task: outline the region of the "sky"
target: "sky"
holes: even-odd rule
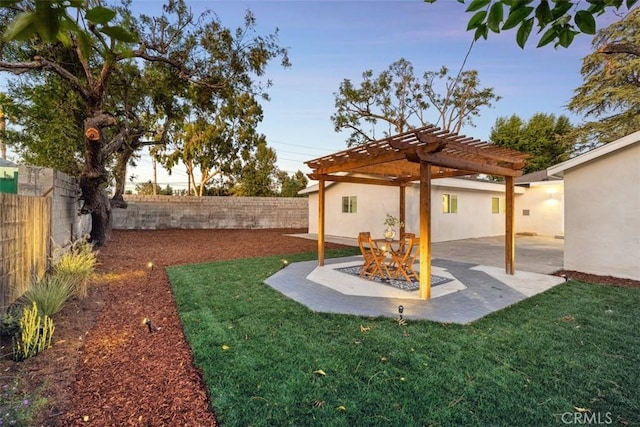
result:
[[[475,120],[475,127],[462,128],[461,134],[488,141],[491,128],[498,117],[506,117],[515,114],[526,120],[538,112],[566,115],[577,125],[581,119],[570,114],[564,107],[582,82],[580,71],[582,58],[591,52],[591,36],[579,35],[568,49],[551,47],[536,48],[534,34],[525,49],[517,47],[514,31],[497,34],[490,33],[488,40],[480,40],[472,44],[473,34],[465,29],[471,15],[465,12],[465,6],[454,0],[439,0],[432,5],[419,0],[390,0],[334,1],[306,0],[218,1],[186,0],[195,14],[209,9],[216,13],[225,26],[232,28],[242,25],[245,11],[249,8],[257,18],[257,33],[268,34],[278,29],[280,44],[288,49],[292,67],[284,69],[276,61],[267,69],[267,77],[274,83],[268,92],[272,100],[263,103],[264,119],[258,130],[266,136],[268,145],[276,151],[279,168],[291,173],[298,171],[311,172],[303,162],[346,148],[347,133],[336,133],[330,118],[335,111],[335,94],[343,80],[350,79],[359,87],[363,71],[372,70],[375,77],[402,57],[412,63],[417,77],[428,71],[436,71],[445,65],[454,76],[464,64],[464,70],[477,70],[481,86],[493,88],[495,93],[503,98],[491,108],[484,108]],[[187,179],[183,169],[176,167],[170,176],[158,166],[158,184],[162,186],[169,184],[175,188],[185,188]],[[136,167],[128,171],[128,176],[135,175],[135,182],[143,182],[153,179],[152,160],[144,154]],[[132,7],[148,14],[160,10],[160,0],[135,0]],[[427,120],[436,123],[438,117],[435,108],[427,109]],[[613,19],[605,16],[598,19],[598,29],[603,27]]]

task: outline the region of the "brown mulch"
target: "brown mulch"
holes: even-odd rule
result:
[[[640,281],[631,279],[622,278],[618,278],[611,276],[595,275],[569,270],[561,270],[554,272],[554,275],[567,278],[567,279],[597,284],[631,288],[640,288]]]
[[[27,390],[39,390],[48,400],[35,425],[54,426],[217,426],[216,418],[211,409],[211,402],[199,372],[192,364],[192,355],[184,336],[165,271],[165,266],[229,259],[313,251],[317,249],[316,241],[284,235],[307,232],[299,229],[272,229],[268,230],[191,230],[115,231],[109,244],[98,252],[99,273],[86,298],[71,300],[54,318],[56,329],[52,347],[33,358],[17,364],[7,358],[0,360],[1,383],[5,384],[16,374],[24,379],[23,387]],[[142,320],[146,318],[151,321],[152,334]],[[10,351],[10,345],[3,343],[3,353]],[[327,243],[327,249],[340,246]]]

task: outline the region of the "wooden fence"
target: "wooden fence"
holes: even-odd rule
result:
[[[22,196],[0,193],[0,312],[2,312],[30,287],[30,282],[34,277],[41,278],[47,270],[49,261],[51,234],[50,230],[51,218],[51,198],[46,198]]]

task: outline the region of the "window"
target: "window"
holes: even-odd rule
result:
[[[492,197],[491,200],[491,212],[495,214],[496,213],[500,213],[500,199],[497,197]]]
[[[342,199],[342,213],[356,213],[357,211],[357,196],[343,196]]]
[[[528,209],[523,209],[522,214],[524,216],[530,216],[530,210]]]
[[[443,213],[457,213],[457,195],[453,195],[444,193],[446,194],[443,194]]]

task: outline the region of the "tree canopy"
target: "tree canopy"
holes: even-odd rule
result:
[[[169,128],[184,118],[183,105],[190,101],[202,110],[213,111],[216,107],[216,99],[223,93],[247,93],[264,98],[271,82],[262,80],[267,66],[273,59],[281,58],[283,66],[288,66],[287,51],[278,44],[277,32],[266,35],[257,34],[255,17],[248,11],[243,26],[234,31],[227,28],[209,11],[195,17],[183,0],[169,0],[160,16],[132,16],[129,2],[113,8],[91,2],[62,0],[42,1],[9,1],[0,2],[0,28],[4,29],[0,50],[0,70],[18,75],[40,75],[42,84],[47,85],[52,81],[61,86],[56,93],[68,93],[77,98],[83,123],[78,126],[84,142],[80,176],[83,204],[82,212],[92,215],[92,241],[103,245],[108,239],[111,220],[111,207],[104,189],[109,180],[108,166],[117,156],[121,166],[127,163],[146,135],[159,134],[148,126],[161,127],[160,136],[155,142],[166,143]],[[143,81],[159,83],[149,92],[142,90]],[[156,80],[140,79],[143,74]]]
[[[529,120],[525,121],[515,114],[510,117],[499,117],[490,132],[490,140],[495,144],[502,147],[514,149],[530,155],[524,171],[526,173],[542,170],[568,159],[572,151],[573,143],[567,136],[574,129],[566,115],[557,117],[552,114],[536,113]]]
[[[404,132],[415,127],[427,125],[426,111],[431,105],[438,110],[437,124],[444,129],[458,132],[463,125],[473,126],[473,117],[478,115],[480,107],[489,107],[501,98],[493,93],[493,88],[481,88],[477,70],[462,71],[457,77],[450,76],[447,68],[443,67],[438,71],[426,71],[421,80],[415,76],[413,65],[407,59],[400,59],[389,66],[386,70],[375,77],[372,70],[365,71],[362,75],[362,81],[358,87],[349,79],[343,80],[335,97],[336,111],[331,117],[336,132],[350,131],[347,141],[348,146],[366,143],[392,134]],[[382,135],[378,135],[376,127],[381,121],[383,125]],[[444,80],[444,88],[437,87],[440,80]]]
[[[614,46],[640,46],[640,9],[635,9],[622,19],[599,31],[593,42],[593,52],[584,58],[581,71],[584,80],[581,86],[576,89],[573,97],[568,105],[569,110],[578,114],[583,114],[587,121],[579,126],[576,135],[579,141],[579,150],[583,151],[592,148],[597,144],[609,142],[640,129],[640,53],[629,49],[622,51]]]
[[[596,18],[606,12],[611,10],[616,11],[631,10],[638,0],[514,0],[458,0],[459,3],[469,4],[466,11],[473,14],[469,20],[467,29],[474,31],[475,40],[482,38],[487,39],[489,32],[498,33],[509,30],[516,30],[516,42],[521,48],[525,46],[534,28],[541,35],[536,46],[540,47],[552,43],[556,46],[569,47],[577,34],[583,33],[592,35],[596,33],[597,25]],[[427,3],[434,3],[438,0],[423,0]]]

